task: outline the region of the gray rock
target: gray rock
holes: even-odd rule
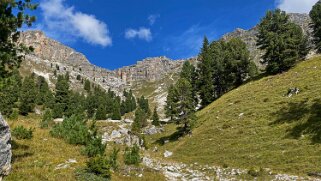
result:
[[[172,156],[173,154],[174,153],[166,150],[164,153],[164,157],[166,158]]]
[[[9,127],[5,120],[3,118],[1,114],[0,115],[0,177],[5,176],[9,174],[11,170],[11,160],[12,156],[10,140],[11,140],[10,128]]]
[[[152,126],[145,129],[144,133],[148,135],[158,134],[157,133],[159,132],[157,128],[155,127],[157,126],[152,125]]]

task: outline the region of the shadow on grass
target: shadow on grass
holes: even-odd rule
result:
[[[298,139],[297,138],[301,137],[302,134],[307,134],[311,136],[311,139],[312,143],[321,143],[321,99],[317,99],[312,102],[312,105],[307,104],[307,101],[303,101],[298,103],[290,103],[285,107],[281,109],[275,113],[273,114],[276,114],[278,118],[271,124],[296,123],[296,125],[288,130],[288,136],[294,138]],[[305,117],[307,117],[306,121],[298,121],[301,119]]]
[[[32,156],[35,154],[29,151],[30,147],[27,145],[20,144],[13,140],[11,142],[13,153],[12,158],[12,162],[14,163],[20,160],[21,159]]]
[[[179,127],[177,129],[177,131],[176,131],[170,135],[168,136],[164,136],[155,141],[155,143],[156,143],[160,145],[164,145],[167,141],[172,142],[176,141],[180,138],[184,136],[185,136],[185,132],[184,132],[183,128]]]

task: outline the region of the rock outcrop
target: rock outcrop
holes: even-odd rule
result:
[[[11,148],[11,143],[10,145],[11,137],[10,130],[8,125],[1,115],[0,113],[0,181],[2,177],[5,176],[9,174],[11,169],[11,159],[12,155]]]
[[[137,64],[131,66],[127,66],[116,70],[117,75],[125,82],[130,85],[134,82],[143,81],[156,81],[162,79],[166,74],[174,72],[178,72],[182,66],[185,60],[178,60],[174,61],[164,56],[160,57],[157,57],[147,58],[137,62]]]
[[[116,92],[120,92],[124,88],[125,84],[122,80],[118,78],[115,72],[96,66],[90,63],[84,55],[54,40],[47,37],[43,32],[39,31],[27,31],[22,33],[19,41],[27,46],[32,46],[35,50],[30,54],[26,55],[26,59],[23,63],[22,72],[34,73],[41,76],[45,77],[51,88],[58,74],[64,74],[67,72],[69,72],[72,89],[81,90],[83,87],[83,81],[77,80],[77,76],[83,79],[87,79],[96,84],[107,90],[110,88]]]

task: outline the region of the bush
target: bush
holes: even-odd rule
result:
[[[44,113],[43,117],[40,123],[40,127],[43,128],[47,128],[51,125],[53,124],[53,118],[52,113],[50,109],[46,109]]]
[[[135,146],[131,147],[132,148],[126,147],[124,156],[124,160],[125,164],[130,165],[138,165],[141,161],[139,152],[139,148],[136,144]]]
[[[19,114],[18,110],[14,109],[12,113],[10,114],[9,118],[12,120],[17,120],[19,115]]]
[[[101,136],[96,136],[96,135],[92,137],[91,137],[86,145],[86,146],[83,151],[83,153],[89,157],[94,157],[100,155],[100,156],[104,155],[106,147],[106,144],[102,144],[102,140]]]
[[[114,169],[115,170],[119,169],[118,168],[117,160],[118,158],[118,154],[120,150],[115,148],[113,148],[113,152],[112,153],[109,157],[109,161],[110,167]]]
[[[101,176],[105,178],[110,178],[111,176],[110,166],[109,161],[106,157],[102,156],[99,156],[92,158],[87,162],[87,166],[88,172],[90,172]]]
[[[70,144],[82,145],[86,145],[86,144],[89,140],[91,135],[90,134],[89,130],[86,125],[86,121],[81,118],[80,116],[76,115],[72,115],[71,117],[67,118],[61,123],[54,126],[50,132],[50,134],[54,137],[58,138],[62,138],[67,142]]]
[[[31,139],[33,136],[33,130],[32,128],[26,129],[26,128],[22,126],[18,126],[14,128],[12,132],[12,135],[16,138],[20,140],[21,139]]]

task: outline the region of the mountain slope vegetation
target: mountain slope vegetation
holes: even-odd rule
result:
[[[202,110],[197,113],[198,120],[192,136],[188,136],[170,142],[164,145],[161,149],[174,151],[174,155],[171,159],[188,163],[194,163],[216,165],[226,167],[249,169],[270,168],[273,172],[282,173],[287,173],[306,176],[308,173],[321,171],[321,97],[321,67],[320,65],[321,57],[319,56],[298,64],[292,69],[285,73],[273,76],[264,77],[258,80],[252,81],[229,92]],[[170,140],[175,136],[168,131],[164,137],[164,134],[153,138],[155,142],[166,139]],[[287,93],[290,88],[299,88],[300,92],[289,97]]]

